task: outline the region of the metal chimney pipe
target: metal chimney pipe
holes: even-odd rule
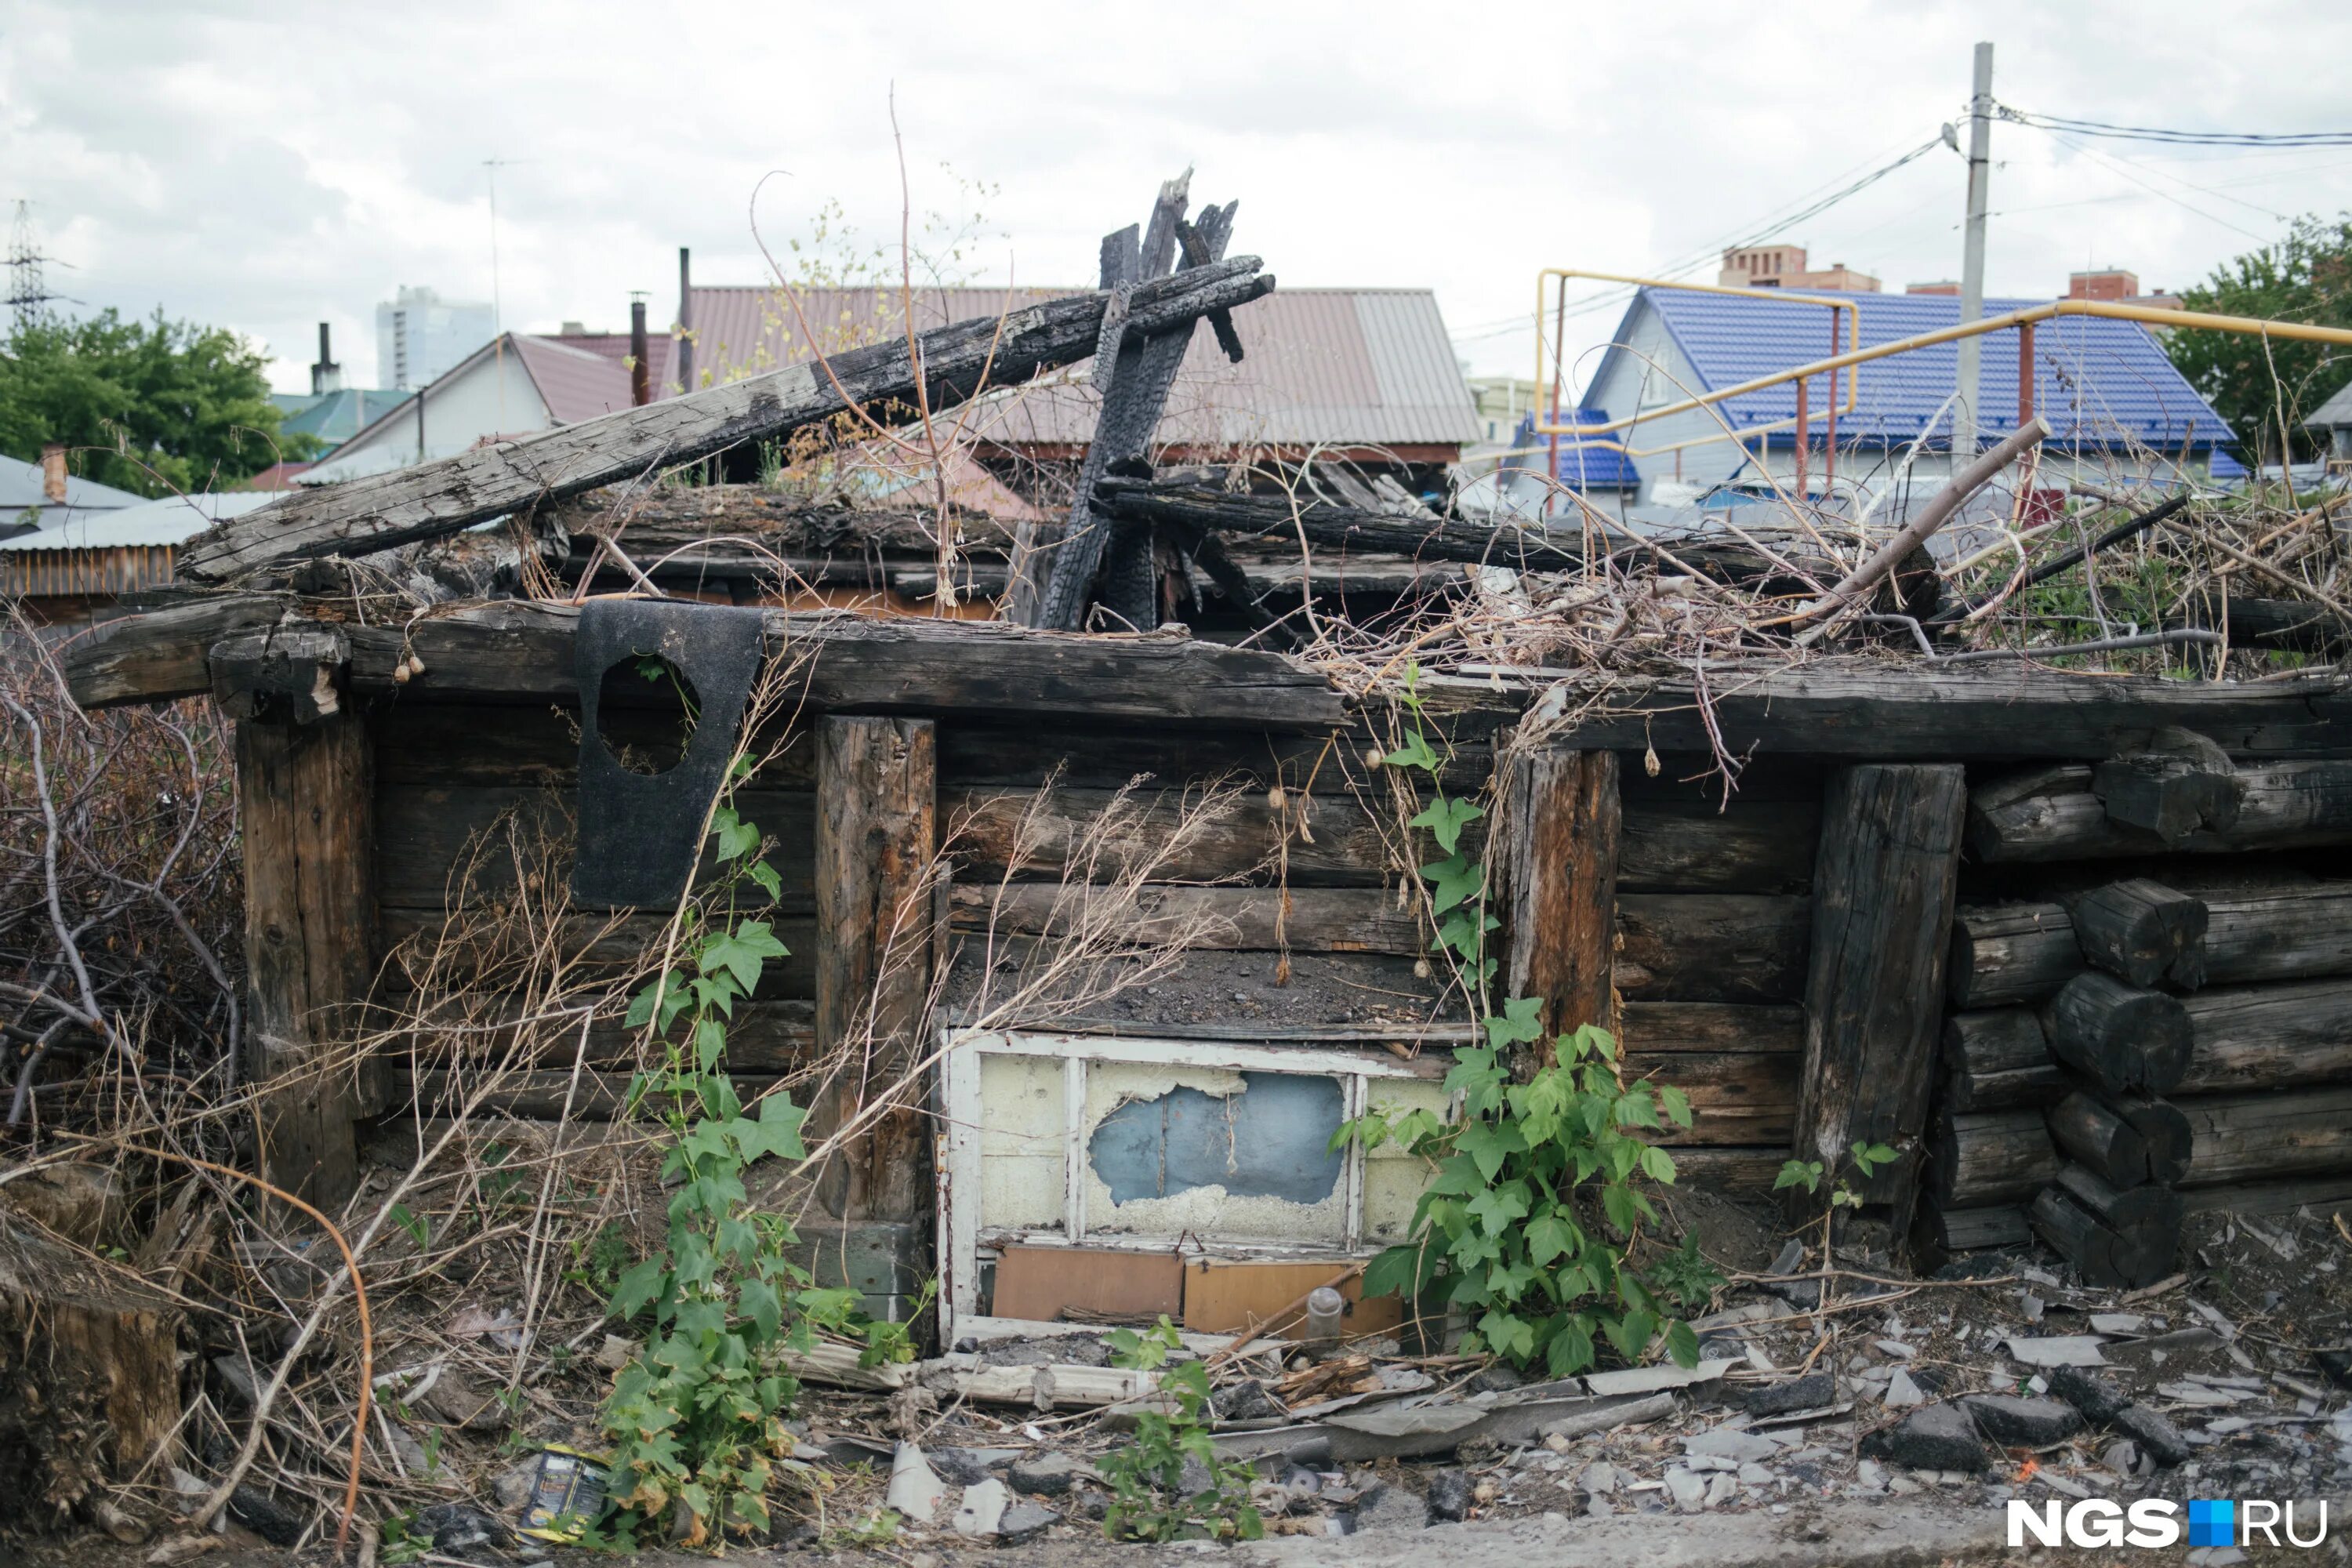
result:
[[[319,323],[318,359],[311,368],[312,395],[322,395],[341,389],[340,367],[331,358],[330,323],[322,321]]]
[[[678,334],[676,360],[681,391],[690,393],[697,389],[690,277],[690,250],[681,246],[678,252],[679,267],[679,301],[677,320]]]
[[[643,406],[652,401],[646,301],[640,296],[631,300],[630,344],[632,405]]]

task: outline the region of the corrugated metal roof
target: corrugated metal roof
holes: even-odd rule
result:
[[[80,513],[63,522],[0,541],[0,552],[58,552],[178,545],[221,519],[243,515],[278,498],[269,491],[206,492],[143,501],[126,508],[100,512]]]
[[[0,455],[0,521],[12,521],[16,514],[27,509],[41,509],[51,505],[45,496],[42,470],[38,464]],[[73,510],[102,510],[139,505],[147,499],[128,491],[69,474],[66,481],[65,507]]]
[[[2352,426],[2352,384],[2348,384],[2322,404],[2304,420],[2305,426],[2325,427]]]
[[[281,411],[280,432],[315,436],[331,449],[408,398],[409,394],[390,389],[346,388],[322,395],[274,394],[271,400]]]
[[[2168,451],[2234,442],[2223,419],[2183,378],[2153,336],[2135,322],[2092,317],[2063,317],[2035,324],[2033,407],[2052,425],[2060,444],[2098,447],[2137,444]],[[1797,299],[1774,299],[1769,291],[1740,297],[1644,289],[1617,334],[1624,341],[1634,310],[1654,309],[1707,389],[1720,388],[1828,356],[1830,311]],[[1909,440],[1926,429],[1958,383],[1958,344],[1945,342],[1862,365],[1860,405],[1838,423],[1839,440]],[[1859,307],[1861,342],[1867,347],[1951,326],[1960,321],[1957,297],[1803,291],[1807,296],[1851,300]],[[2014,329],[1981,338],[1982,426],[2006,428],[2017,405],[2019,332]],[[1789,420],[1794,416],[1795,386],[1790,383],[1729,400],[1720,406],[1735,426]],[[2047,301],[2009,298],[1984,301],[1984,315],[1997,316]],[[1809,390],[1810,408],[1818,421],[1829,392],[1826,376],[1815,379]],[[1620,348],[1612,347],[1594,376],[1598,386]]]
[[[1161,443],[1194,446],[1459,447],[1478,438],[1476,414],[1433,292],[1423,289],[1284,289],[1234,313],[1246,357],[1239,365],[1227,362],[1206,330],[1195,332],[1158,433]],[[806,359],[811,331],[828,353],[905,331],[896,290],[817,289],[801,293],[799,314],[772,289],[697,288],[693,293],[698,374],[730,379]],[[996,442],[1078,447],[1091,440],[1098,402],[1081,364],[1037,384],[1006,391],[975,414],[972,427]],[[918,289],[912,310],[918,330],[984,317],[1079,290],[976,289]]]
[[[555,334],[550,341],[593,353],[622,369],[625,377],[630,352],[630,336],[625,332],[567,333]],[[658,332],[649,333],[646,357],[650,368],[652,393],[656,400],[667,395],[667,388],[674,374],[672,364],[676,339]]]
[[[521,334],[508,334],[508,339],[540,393],[554,422],[570,425],[633,405],[629,374],[621,364],[590,350],[571,345],[558,339]]]

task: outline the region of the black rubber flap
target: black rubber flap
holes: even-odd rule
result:
[[[675,904],[698,859],[700,832],[734,749],[764,650],[761,611],[676,601],[596,598],[583,608],[575,641],[575,669],[582,702],[577,851],[572,876],[573,898],[583,905],[604,907]],[[624,767],[599,735],[598,705],[604,677],[615,664],[659,655],[684,674],[700,701],[696,726],[678,763],[656,775],[637,774]]]

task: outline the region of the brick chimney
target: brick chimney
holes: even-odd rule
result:
[[[2112,302],[2138,297],[2142,291],[2136,273],[2119,268],[2107,268],[2070,274],[2067,298],[2074,300]]]
[[[44,499],[48,504],[63,504],[67,499],[68,479],[65,445],[51,441],[42,447],[40,461]]]

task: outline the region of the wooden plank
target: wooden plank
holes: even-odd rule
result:
[[[540,1025],[527,1041],[519,1041],[511,1022],[520,1016],[524,1001],[514,994],[457,993],[447,995],[422,1027],[411,1028],[394,1047],[425,1058],[428,1069],[445,1066],[453,1053],[476,1065],[504,1064],[519,1045],[528,1048],[512,1065],[531,1068],[568,1068],[580,1047],[576,1018]],[[813,1000],[796,999],[740,1001],[728,1025],[725,1061],[730,1071],[768,1076],[790,1074],[810,1065],[814,1035]],[[636,1068],[644,1053],[645,1029],[627,1027],[621,1019],[626,999],[615,994],[589,1026],[584,1063],[598,1069]],[[437,1030],[430,1026],[437,1020],[447,1026]]]
[[[577,786],[581,714],[555,704],[505,706],[487,724],[479,710],[461,704],[395,702],[379,707],[371,719],[377,743],[375,773],[380,787],[480,785],[573,791]],[[752,754],[761,764],[743,787],[754,790],[812,790],[814,782],[814,739],[806,731],[782,731],[772,726],[757,735]],[[675,717],[661,710],[611,703],[599,708],[607,737],[622,744],[647,747],[677,740]]]
[[[2236,774],[2242,789],[2236,820],[2227,830],[2198,829],[2169,845],[2154,833],[2113,821],[2092,787],[2093,769],[2078,765],[2036,770],[1982,786],[1971,795],[1968,844],[1972,858],[1988,864],[2136,857],[2162,852],[2216,854],[2352,843],[2352,760],[2331,758],[2241,764]]]
[[[816,1048],[832,1074],[816,1121],[824,1136],[880,1106],[876,1117],[826,1169],[819,1183],[830,1211],[844,1218],[905,1221],[926,1215],[931,1182],[919,1033],[930,999],[932,879],[937,843],[935,731],[929,721],[835,715],[820,719],[817,729],[818,806],[815,834],[816,946],[814,970]]]
[[[1048,301],[920,333],[915,344],[897,336],[831,356],[822,364],[804,363],[386,474],[298,493],[217,527],[181,548],[179,574],[198,581],[224,581],[278,563],[338,552],[362,552],[457,531],[471,524],[823,421],[854,405],[913,407],[919,385],[934,412],[954,406],[987,386],[1009,386],[1095,353],[1108,296],[1097,293]],[[1240,258],[1142,284],[1132,297],[1125,336],[1132,342],[1261,297],[1274,286],[1255,258]]]
[[[1625,1053],[1656,1057],[1683,1052],[1733,1052],[1799,1056],[1803,1050],[1803,1012],[1794,1005],[1628,1001],[1622,1007],[1621,1046]]]
[[[2327,882],[2209,897],[2204,974],[2208,984],[2225,984],[2305,979],[2352,973],[2352,882]]]
[[[1375,889],[1202,887],[1154,882],[1128,889],[1097,884],[960,882],[950,890],[950,922],[956,931],[1034,936],[1130,926],[1138,932],[1193,931],[1187,946],[1203,951],[1366,952],[1420,955],[1428,946],[1428,931],[1417,905],[1400,909],[1394,893]]]
[[[2056,902],[1958,907],[1954,910],[1947,987],[1953,1008],[1977,1009],[2038,1001],[2052,994],[2083,969],[2084,963],[2068,909]]]
[[[262,1082],[285,1079],[265,1092],[263,1169],[272,1182],[324,1207],[339,1206],[355,1189],[358,1173],[352,1121],[380,1108],[384,1087],[380,1068],[334,1062],[337,1043],[348,1028],[335,1010],[366,998],[373,971],[375,900],[372,890],[370,746],[363,718],[347,710],[300,728],[244,722],[237,724],[238,790],[245,866],[250,1036],[261,1058],[248,1068]]]
[[[1819,796],[1804,801],[1750,800],[1743,795],[1719,811],[1709,802],[1644,799],[1629,793],[1623,804],[1618,884],[1622,891],[1804,892],[1810,889],[1822,820]]]
[[[1304,1309],[1281,1315],[1314,1288],[1328,1283],[1349,1264],[1344,1257],[1304,1261],[1195,1258],[1185,1262],[1183,1326],[1192,1331],[1236,1333],[1257,1330],[1296,1335]],[[1337,1287],[1348,1305],[1342,1320],[1342,1336],[1350,1339],[1393,1331],[1405,1321],[1405,1304],[1396,1296],[1362,1298],[1360,1273]]]
[[[1802,1000],[1812,926],[1810,900],[1794,895],[1624,894],[1618,899],[1619,945],[1614,969],[1616,987],[1625,1001],[1788,1003]]]
[[[1100,726],[1046,721],[1007,723],[992,713],[967,712],[940,726],[939,748],[941,792],[1034,790],[1051,779],[1063,787],[1118,788],[1143,775],[1159,788],[1223,780],[1297,790],[1311,786],[1318,796],[1340,795],[1382,777],[1376,748],[1361,739],[1242,728],[1227,731],[1175,731],[1144,729],[1120,732],[1117,747],[1106,746]],[[1444,760],[1443,781],[1449,793],[1470,794],[1485,786],[1493,772],[1493,752],[1485,744],[1458,745]]]
[[[1738,1148],[1680,1147],[1670,1152],[1676,1167],[1675,1187],[1762,1196],[1769,1192],[1788,1155],[1788,1145],[1782,1143],[1767,1147]]]
[[[449,907],[459,893],[478,901],[509,895],[514,885],[514,858],[493,847],[488,854],[473,854],[501,819],[512,814],[526,840],[540,835],[555,849],[555,869],[569,874],[572,834],[571,797],[542,787],[472,784],[381,786],[377,793],[376,875],[385,904],[417,909]],[[743,817],[777,841],[769,859],[783,880],[782,894],[773,906],[785,913],[806,913],[812,910],[815,797],[812,792],[743,788],[735,798]],[[717,861],[708,845],[704,848],[702,876],[716,874]],[[451,881],[468,866],[467,886],[454,889]],[[743,896],[750,902],[765,902],[765,896],[753,888]]]
[[[2011,1204],[1968,1209],[1944,1208],[1931,1202],[1924,1207],[1933,1244],[1947,1252],[2021,1247],[2032,1241],[2032,1234],[2022,1209]]]
[[[415,985],[400,958],[404,944],[418,944],[408,951],[436,950],[446,972],[436,978],[442,985],[466,984],[480,965],[464,940],[466,920],[439,908],[421,909],[384,905],[379,910],[378,932],[382,953],[389,960],[378,984],[387,993],[408,994]],[[572,913],[563,918],[553,946],[568,961],[589,972],[627,973],[654,962],[668,924],[664,914]],[[814,995],[814,952],[817,922],[810,917],[787,915],[772,921],[774,934],[791,950],[788,958],[768,963],[756,995],[763,999],[807,998]]]
[[[226,595],[103,622],[71,639],[62,652],[68,689],[78,705],[92,710],[129,702],[164,701],[210,693],[209,651],[214,644],[228,637],[274,625],[285,612],[287,601],[266,595]]]
[[[2187,1214],[2292,1215],[2305,1211],[2323,1219],[2338,1214],[2352,1215],[2352,1173],[2279,1181],[2259,1181],[2197,1189],[2182,1194]]]
[[[2206,991],[2181,1000],[2193,1036],[2189,1060],[2176,1093],[2184,1095],[2278,1088],[2352,1079],[2352,980],[2325,980]]]
[[[1798,1054],[1685,1051],[1654,1054],[1628,1048],[1622,1062],[1628,1081],[1650,1079],[1682,1089],[1695,1111],[1691,1129],[1666,1126],[1647,1136],[1668,1146],[1787,1144],[1794,1131],[1801,1058]]]
[[[394,1075],[389,1109],[397,1114],[425,1117],[454,1115],[466,1105],[474,1105],[474,1115],[499,1115],[536,1121],[609,1122],[623,1120],[634,1073],[585,1068],[576,1076],[568,1068],[488,1072],[435,1068]],[[786,1081],[778,1076],[735,1072],[731,1078],[746,1106]],[[639,1114],[654,1119],[654,1107]]]
[[[1808,1026],[1797,1156],[1836,1165],[1854,1141],[1891,1144],[1900,1156],[1857,1184],[1867,1203],[1886,1205],[1895,1236],[1907,1231],[1937,1044],[1966,796],[1965,772],[1956,765],[1861,764],[1834,774],[1827,795],[1813,895],[1811,957],[1805,994]]]
[[[1554,1059],[1555,1037],[1590,1024],[1609,1031],[1616,1028],[1612,993],[1614,916],[1621,816],[1616,754],[1609,752],[1568,752],[1543,746],[1515,753],[1507,797],[1512,814],[1502,868],[1509,892],[1507,975],[1511,996],[1540,998],[1538,1020],[1543,1031],[1532,1048],[1536,1060],[1546,1065]]]
[[[1149,1325],[1163,1314],[1181,1321],[1183,1310],[1183,1265],[1175,1253],[1013,1245],[1002,1248],[995,1268],[990,1316],[1053,1322],[1071,1311],[1075,1321],[1134,1321]]]
[[[2178,1184],[2193,1187],[2352,1172],[2352,1085],[2306,1089],[2289,1093],[2258,1093],[2177,1100],[2175,1105],[2189,1121],[2192,1143],[2188,1170]]]
[[[2352,715],[2352,680],[2327,671],[2257,687],[2127,676],[2084,676],[2033,671],[2024,665],[1978,672],[1829,661],[1793,668],[1774,661],[1749,667],[1709,665],[1707,713],[1687,682],[1636,687],[1589,670],[1544,671],[1471,666],[1460,675],[1425,676],[1423,693],[1433,712],[1494,713],[1506,705],[1490,689],[1496,679],[1531,686],[1526,714],[1539,721],[1587,714],[1553,739],[1561,745],[1631,750],[1711,752],[1711,729],[1729,752],[1870,758],[2100,758],[2114,755],[2165,726],[2179,726],[2210,736],[2234,756],[2321,756],[2344,751],[2344,724]]]
[[[844,612],[769,610],[763,617],[772,658],[799,660],[802,706],[822,711],[1017,715],[1332,731],[1349,723],[1349,705],[1321,674],[1283,655],[1163,636],[1134,637],[1039,632],[995,623],[918,617],[869,618]],[[403,628],[351,627],[353,689],[412,701],[578,702],[572,641],[577,608],[541,602],[499,601],[458,609]],[[397,662],[410,652],[423,660],[425,670],[402,685],[391,679]]]
[[[1112,789],[1055,787],[1041,806],[1034,791],[945,790],[940,804],[945,849],[958,863],[960,883],[988,884],[1001,879],[1009,867],[1021,879],[1059,880],[1075,867],[1091,863],[1107,878],[1123,862],[1148,861],[1156,879],[1172,882],[1223,881],[1273,874],[1278,854],[1283,879],[1291,886],[1384,886],[1399,876],[1383,824],[1370,804],[1346,793],[1322,794],[1276,807],[1260,790],[1228,792],[1211,805],[1204,791],[1174,784],[1127,795]],[[1485,841],[1482,831],[1464,834],[1475,855]],[[1292,826],[1303,816],[1313,840],[1297,837]]]

